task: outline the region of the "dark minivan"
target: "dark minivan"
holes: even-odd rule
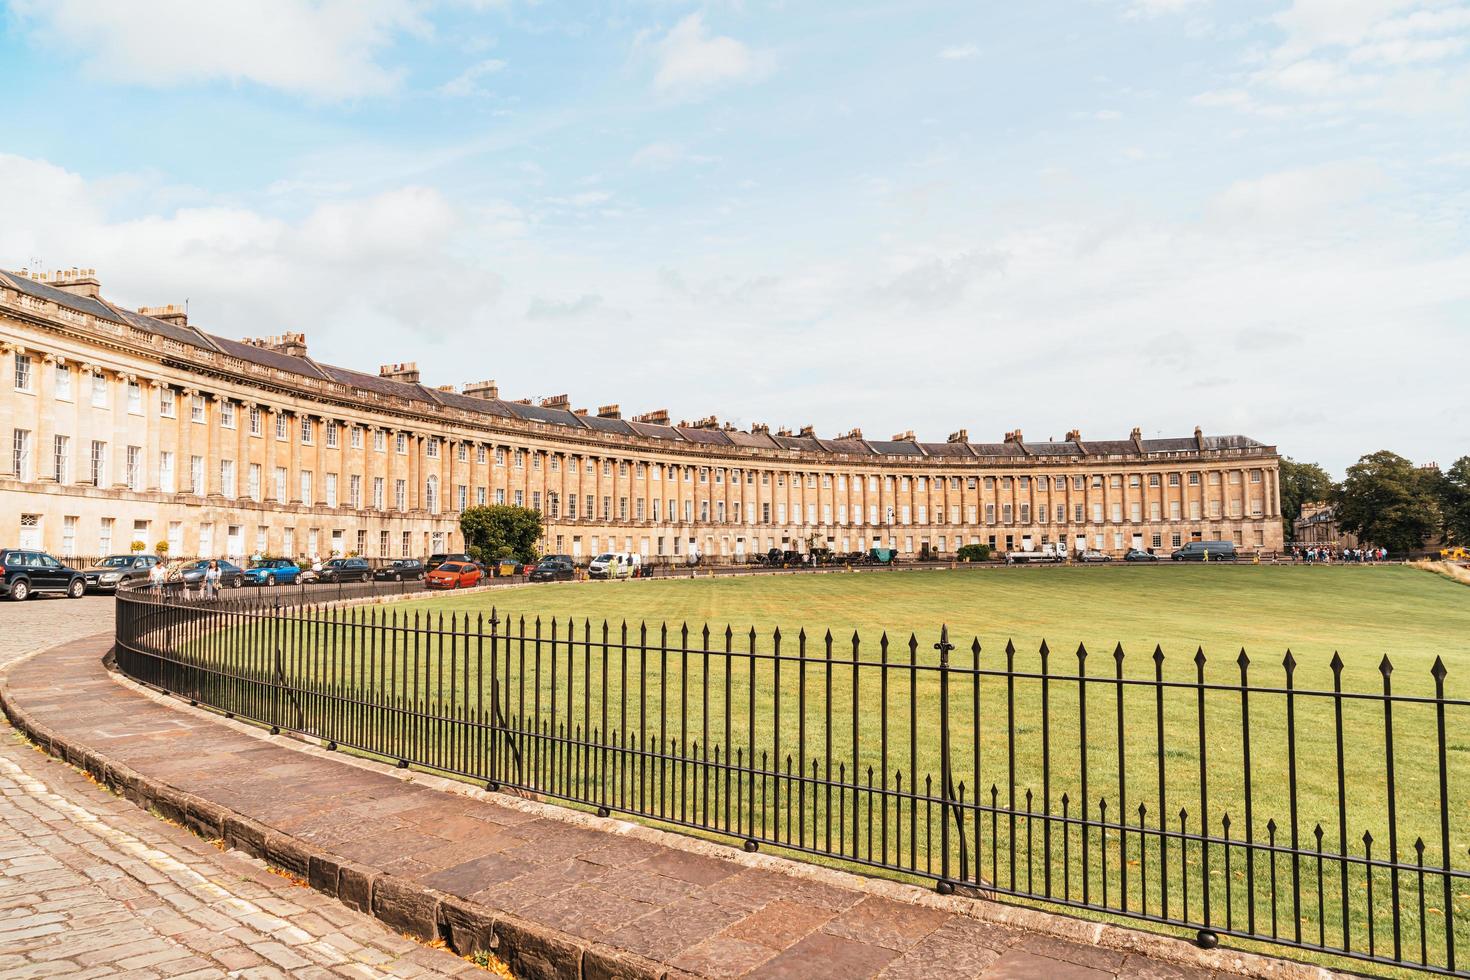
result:
[[[53,593],[66,595],[71,598],[82,598],[86,589],[86,580],[81,572],[40,551],[16,549],[0,549],[0,594],[17,601],[24,600],[35,594]]]
[[[1191,541],[1172,553],[1171,559],[1175,561],[1237,561],[1237,556],[1234,543],[1226,541]]]

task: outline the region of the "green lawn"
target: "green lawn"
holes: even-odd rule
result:
[[[1392,658],[1394,694],[1432,695],[1434,657],[1445,657],[1449,697],[1470,695],[1470,590],[1440,577],[1402,568],[1239,566],[1000,569],[567,584],[450,596],[349,614],[379,625],[294,626],[286,635],[285,674],[307,690],[353,689],[396,712],[393,723],[346,716],[343,743],[438,762],[443,767],[483,776],[486,745],[435,718],[486,720],[492,662],[503,712],[518,735],[522,781],[545,791],[723,831],[791,842],[810,852],[938,871],[942,859],[941,718],[948,717],[950,774],[967,807],[948,825],[951,876],[959,876],[962,836],[968,876],[1008,888],[1086,901],[1137,910],[1197,922],[1203,913],[1202,882],[1211,882],[1210,919],[1258,933],[1342,945],[1344,892],[1350,946],[1390,954],[1396,916],[1406,958],[1443,962],[1445,905],[1441,879],[1426,875],[1421,918],[1418,874],[1402,872],[1395,897],[1390,870],[1324,861],[1275,856],[1264,846],[1291,844],[1290,768],[1298,770],[1296,830],[1301,846],[1337,853],[1341,812],[1350,855],[1363,856],[1363,832],[1372,832],[1376,862],[1390,858],[1383,703],[1370,699],[1344,701],[1341,806],[1332,702],[1305,694],[1285,697],[1282,659],[1289,647],[1296,659],[1295,690],[1331,689],[1333,652],[1344,660],[1344,691],[1381,693],[1380,658]],[[1398,860],[1412,865],[1421,836],[1427,868],[1442,862],[1440,813],[1449,811],[1452,865],[1465,870],[1470,837],[1470,710],[1457,704],[1447,710],[1447,807],[1440,806],[1435,713],[1431,705],[1397,703],[1393,713]],[[1086,675],[1112,678],[1121,642],[1124,679],[1153,679],[1157,644],[1167,687],[1077,681],[1079,643],[1087,645]],[[1242,841],[1249,818],[1254,848],[1159,841],[1159,825],[1199,835],[1203,811],[1210,837]],[[237,669],[258,670],[249,628],[230,633]],[[1243,646],[1250,656],[1249,723],[1245,725],[1236,658]],[[1470,885],[1459,879],[1450,898],[1462,933],[1470,911]],[[1064,792],[1068,817],[1116,823],[1121,804],[1130,832],[1060,822]],[[948,674],[935,669],[940,624],[956,646]],[[493,646],[469,636],[494,607],[501,618]],[[1199,717],[1195,653],[1203,647],[1207,662],[1205,717]],[[414,639],[404,623],[441,625],[444,635]],[[1016,644],[1014,683],[1001,676],[1007,640]],[[669,765],[636,754],[641,746],[689,761]],[[1038,675],[1043,638],[1052,649],[1045,683]],[[330,727],[321,700],[312,729]],[[879,637],[892,641],[882,669]],[[589,740],[621,751],[586,750]],[[614,643],[601,646],[603,620]],[[734,655],[724,655],[727,623]]]

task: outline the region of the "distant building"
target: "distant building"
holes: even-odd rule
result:
[[[711,417],[675,424],[664,409],[625,418],[616,403],[588,413],[562,395],[532,401],[502,399],[495,382],[441,387],[422,385],[414,363],[386,364],[375,373],[337,367],[310,357],[301,332],[239,342],[200,330],[178,306],[129,310],[106,300],[92,269],[48,274],[0,272],[0,440],[0,544],[47,549],[68,558],[166,544],[170,556],[322,555],[417,556],[461,548],[460,513],[471,505],[514,504],[538,510],[545,520],[544,550],[581,557],[617,550],[672,562],[695,552],[716,560],[821,545],[842,553],[881,545],[909,555],[984,543],[1007,550],[1055,543],[1121,553],[1128,548],[1176,548],[1191,540],[1229,540],[1246,550],[1282,548],[1277,449],[1245,436],[1203,434],[1147,440],[1137,427],[1124,439],[1026,441],[1018,429],[994,443],[971,442],[963,428],[941,443],[919,442],[911,431],[871,440],[855,429],[833,439],[756,424],[744,431]]]
[[[1347,548],[1359,548],[1359,541],[1356,535],[1341,530],[1334,509],[1329,503],[1319,501],[1304,504],[1301,515],[1293,525],[1295,542],[1299,547],[1324,547],[1337,551]]]

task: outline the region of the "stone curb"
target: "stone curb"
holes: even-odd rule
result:
[[[690,975],[626,951],[533,923],[515,915],[437,891],[339,857],[215,803],[190,794],[138,772],[49,729],[17,704],[9,689],[7,671],[0,673],[0,709],[13,725],[50,754],[91,775],[98,782],[143,809],[153,811],[208,840],[220,842],[288,872],[353,909],[376,918],[403,935],[422,940],[441,939],[460,956],[488,950],[507,962],[518,977],[534,980],[686,980]],[[546,804],[496,797],[497,802],[586,826],[759,867],[917,905],[940,908],[986,922],[1182,965],[1271,980],[1328,980],[1339,975],[1324,967],[1227,948],[1204,950],[1177,938],[998,902],[941,896],[920,887],[795,862],[771,855],[753,854],[620,820],[612,832],[607,820]],[[407,775],[369,761],[331,754],[333,760],[465,795],[481,795],[471,787],[423,774]],[[114,673],[116,682],[178,710],[188,710],[165,696]],[[288,741],[294,751],[327,754],[312,743]],[[242,722],[220,719],[221,723],[244,730]]]

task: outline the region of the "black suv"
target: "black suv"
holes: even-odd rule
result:
[[[323,565],[319,581],[331,583],[354,581],[369,582],[372,578],[372,570],[365,558],[338,558],[329,561]]]
[[[426,571],[420,559],[408,558],[394,560],[374,569],[373,578],[380,581],[422,580]]]
[[[158,556],[129,554],[109,556],[81,570],[85,579],[87,591],[115,592],[122,584],[146,581],[151,570],[159,561]]]
[[[0,551],[0,595],[6,595],[13,600],[24,600],[34,594],[53,593],[66,595],[71,598],[82,598],[86,589],[86,580],[81,572],[62,563],[48,554],[34,550],[4,549]]]

